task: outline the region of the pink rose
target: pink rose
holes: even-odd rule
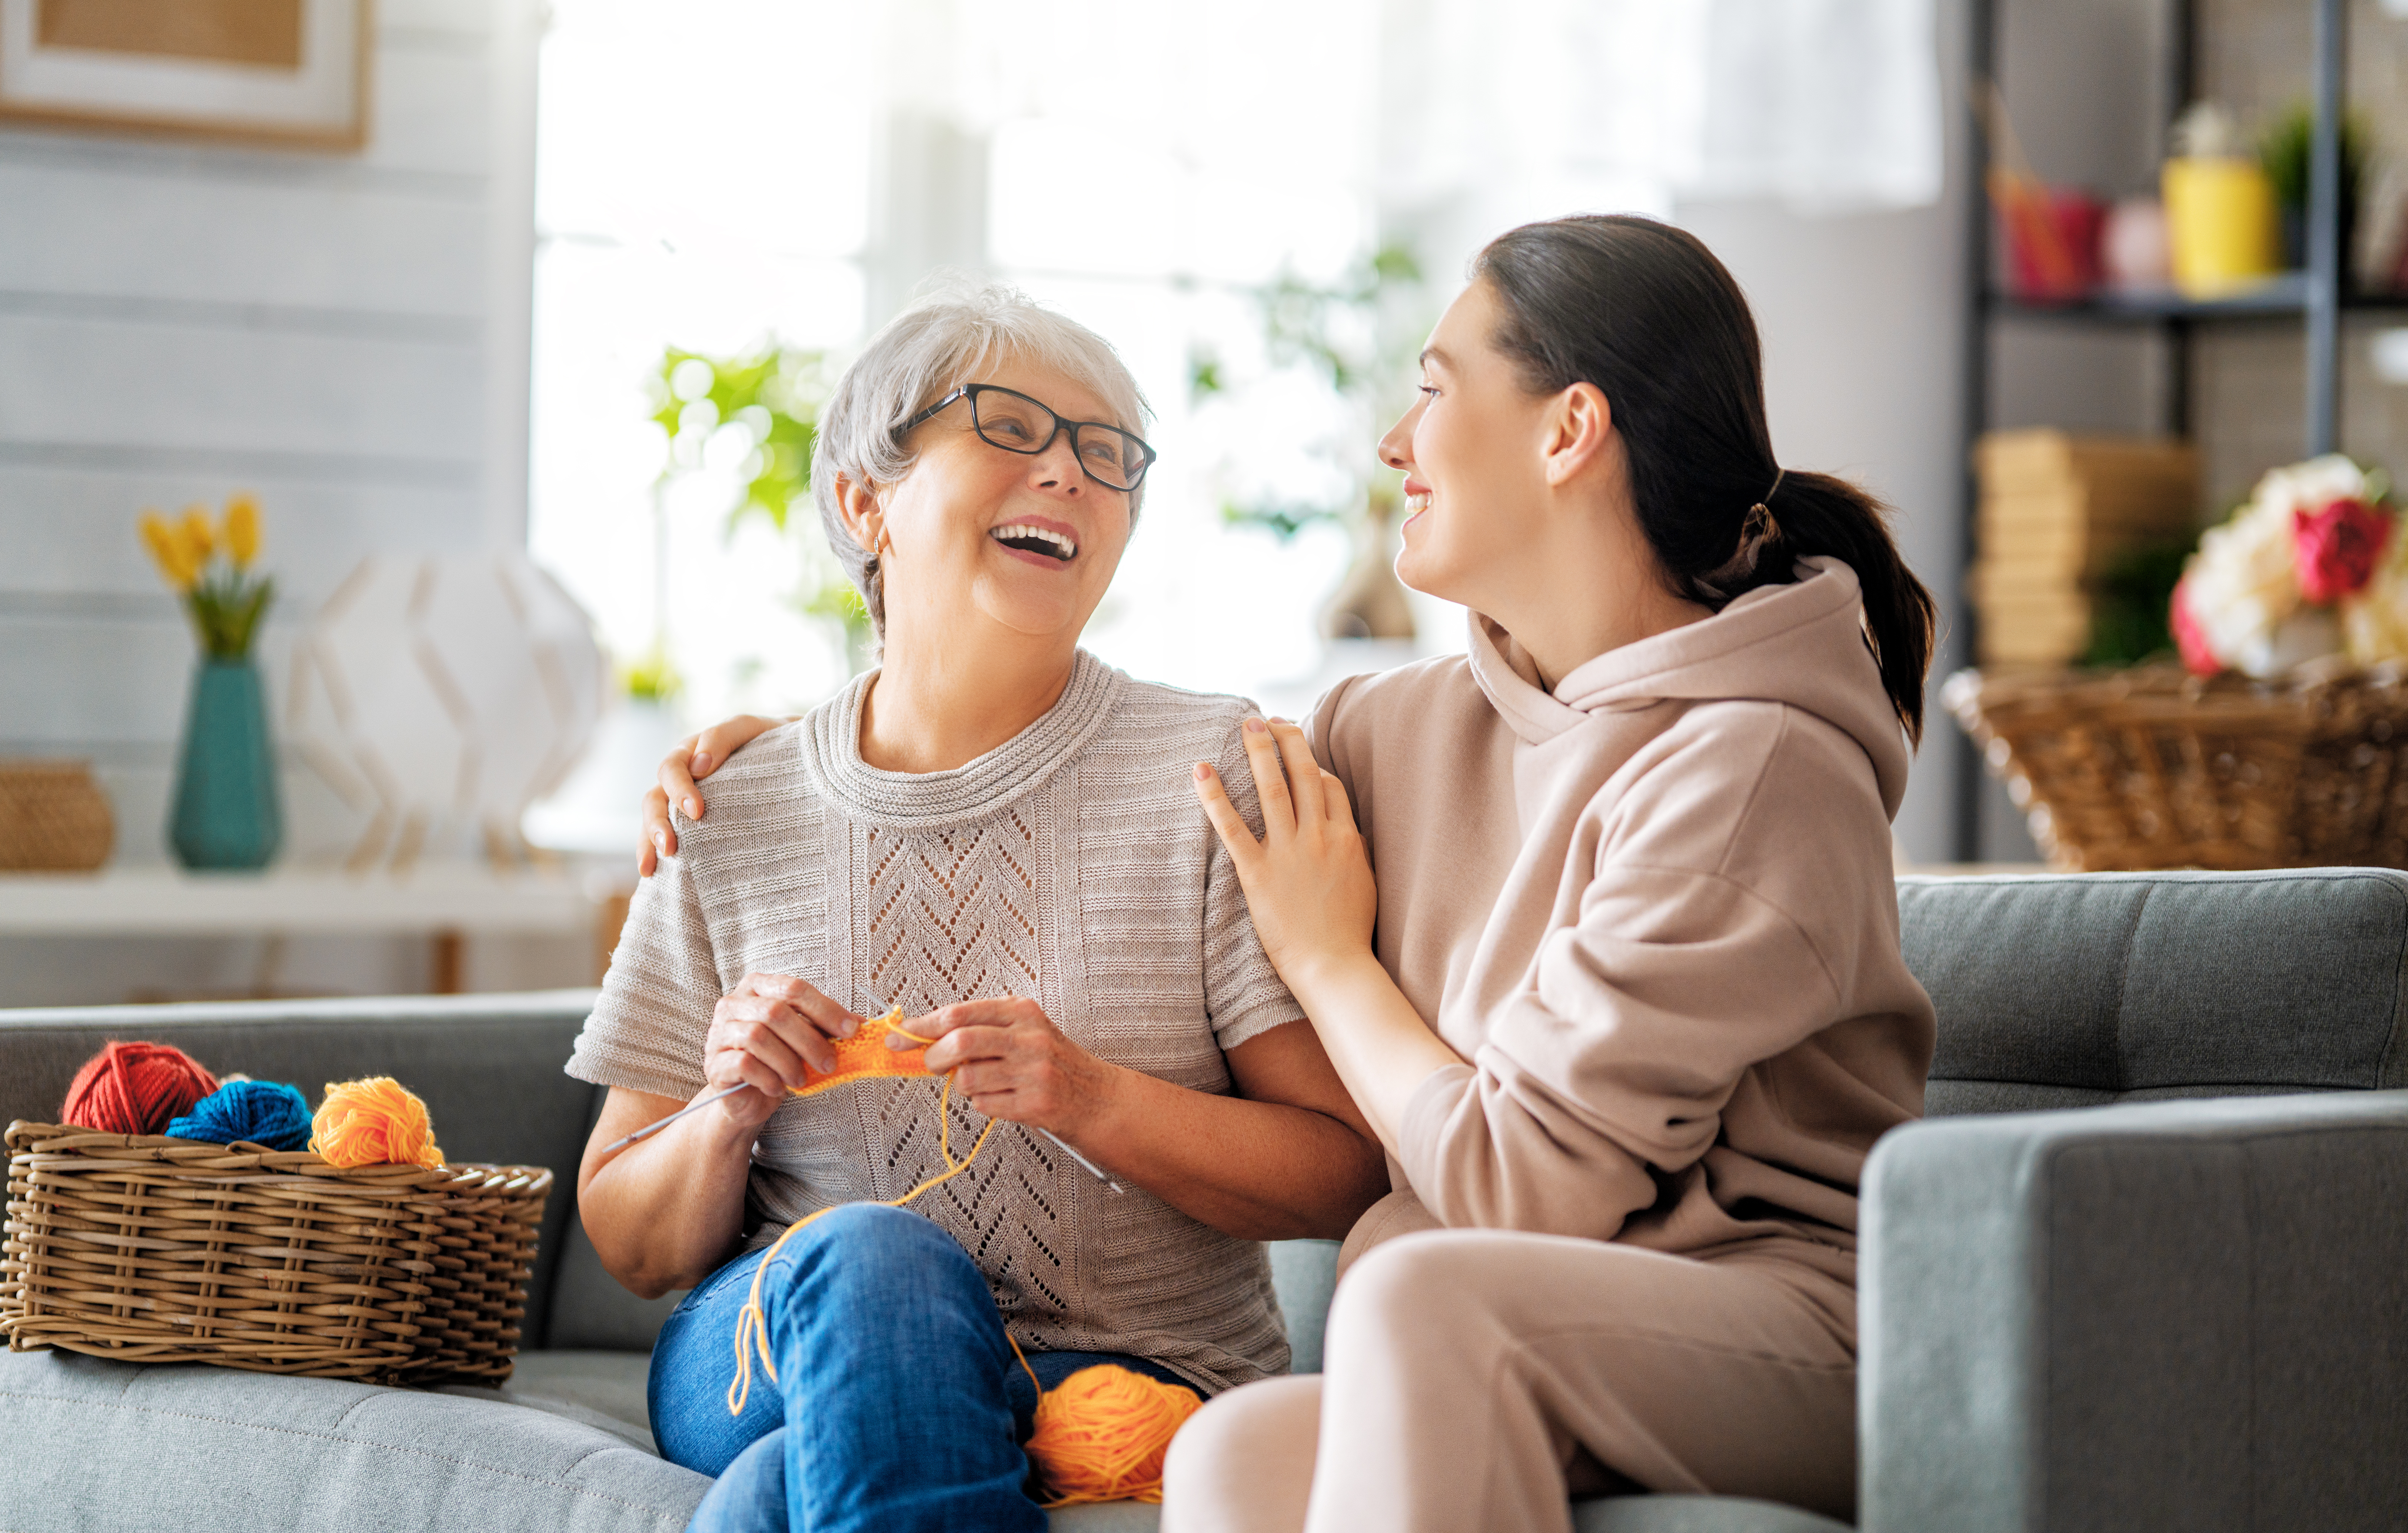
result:
[[[2315,513],[2302,509],[2293,511],[2293,552],[2298,581],[2303,599],[2318,605],[2330,605],[2363,589],[2371,579],[2391,526],[2387,514],[2361,500],[2335,499]]]
[[[2189,606],[2188,581],[2186,578],[2176,585],[2171,602],[2169,621],[2184,666],[2193,674],[2211,678],[2226,668],[2211,648],[2205,631]]]

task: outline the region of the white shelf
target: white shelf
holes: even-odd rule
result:
[[[111,868],[96,873],[0,873],[0,936],[230,936],[325,934],[441,935],[528,934],[585,935],[594,932],[597,907],[607,893],[567,874],[531,871],[503,874],[480,866],[433,864],[402,874],[352,875],[335,869],[274,869],[262,873],[194,873],[170,867]]]

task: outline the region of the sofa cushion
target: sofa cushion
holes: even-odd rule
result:
[[[1616,1496],[1574,1504],[1573,1524],[1577,1533],[1853,1533],[1846,1524],[1790,1506],[1744,1497],[1687,1495]]]
[[[1900,879],[1899,898],[1904,955],[1935,1001],[1940,1026],[1927,1104],[1932,1116],[2083,1106],[2119,1100],[2394,1087],[2408,1083],[2401,977],[2408,956],[2408,874],[2371,867],[2256,872]]]
[[[289,1533],[297,1528],[342,1528],[347,1533],[482,1533],[496,1526],[602,1533],[679,1533],[710,1483],[633,1444],[626,1432],[479,1391],[424,1392],[317,1379],[286,1378],[193,1365],[141,1367],[47,1351],[0,1354],[0,1402],[10,1425],[7,1451],[0,1456],[0,1526],[20,1533]]]
[[[1847,1525],[1798,1509],[1755,1499],[1708,1496],[1666,1495],[1613,1497],[1574,1503],[1571,1521],[1576,1533],[1852,1533]],[[1154,1533],[1160,1520],[1159,1507],[1129,1502],[1060,1509],[1050,1517],[1053,1533]]]
[[[565,1417],[613,1433],[646,1453],[659,1452],[649,1428],[647,1389],[650,1354],[615,1351],[546,1351],[520,1354],[511,1377],[499,1388],[464,1383],[438,1386],[437,1392],[474,1400],[499,1400]]]

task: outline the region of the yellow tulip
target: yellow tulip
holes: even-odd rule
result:
[[[225,549],[237,569],[245,569],[256,555],[261,542],[260,514],[256,498],[245,492],[229,498],[224,514],[222,537]]]
[[[198,505],[186,508],[176,529],[186,557],[196,577],[213,552],[216,539],[207,509]]]
[[[140,537],[168,583],[179,591],[190,590],[198,576],[198,563],[188,559],[185,545],[179,534],[156,510],[145,510],[138,524]]]

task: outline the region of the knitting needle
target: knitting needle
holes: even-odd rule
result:
[[[1120,1184],[1093,1162],[1051,1131],[1040,1128],[1041,1132],[1079,1164],[1103,1182],[1116,1195],[1125,1192]]]
[[[749,1088],[745,1084],[739,1084],[698,1100],[606,1146],[600,1153],[607,1155],[649,1137],[681,1118]],[[1049,1130],[1039,1129],[1054,1142],[1079,1164],[1101,1181],[1116,1195],[1125,1191],[1118,1182],[1090,1160]]]
[[[638,1130],[605,1147],[599,1153],[607,1155],[644,1139],[692,1113],[750,1088],[748,1083],[739,1083],[720,1092],[695,1101],[684,1108]]]

